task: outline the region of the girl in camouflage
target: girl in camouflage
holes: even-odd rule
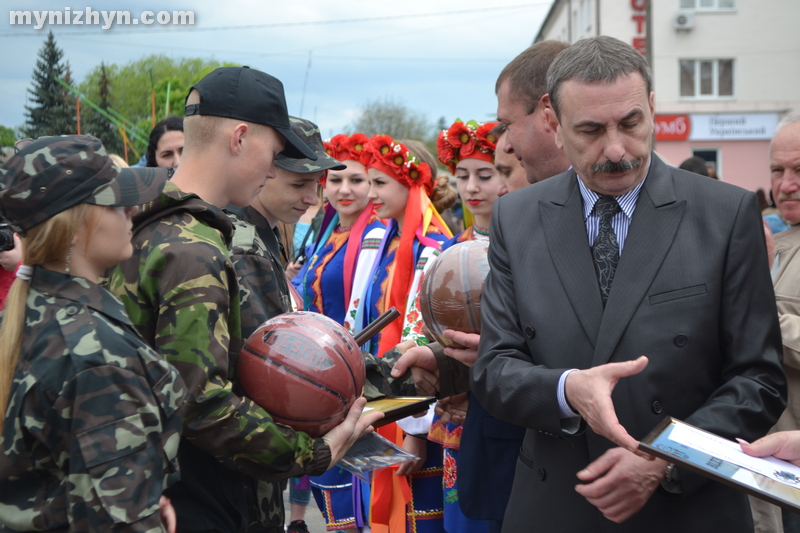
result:
[[[22,236],[23,263],[11,288],[0,332],[0,422],[3,426],[0,447],[0,523],[10,530],[53,530],[102,531],[120,528],[129,531],[175,531],[174,511],[161,492],[178,477],[176,460],[185,387],[176,370],[145,344],[131,325],[120,302],[97,284],[102,271],[131,255],[131,218],[138,204],[155,198],[167,176],[153,169],[119,170],[106,155],[100,141],[90,136],[65,136],[41,139],[23,148],[0,169],[0,212]]]

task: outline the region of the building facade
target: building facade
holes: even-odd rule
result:
[[[656,150],[675,166],[693,155],[701,156],[722,180],[752,190],[769,189],[769,142],[780,119],[789,114],[800,112],[800,34],[796,28],[800,15],[800,3],[796,0],[660,0],[647,7],[647,0],[555,0],[535,40],[553,39],[569,42],[598,35],[609,35],[629,43],[646,55],[653,71],[656,106]]]

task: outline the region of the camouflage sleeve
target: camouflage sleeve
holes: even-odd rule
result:
[[[409,370],[401,378],[392,378],[391,373],[392,367],[401,354],[394,348],[384,354],[384,357],[377,357],[368,352],[362,350],[367,375],[364,390],[364,395],[367,399],[371,400],[385,396],[416,396],[417,394],[412,374]]]
[[[461,362],[445,355],[443,346],[436,342],[431,342],[428,346],[433,352],[436,359],[439,373],[439,390],[438,397],[443,398],[469,391],[469,367]]]
[[[306,473],[316,475],[326,471],[330,461],[330,450],[322,441],[274,423],[268,413],[249,399],[236,394],[233,389],[235,357],[241,347],[238,285],[233,267],[224,251],[224,245],[217,235],[218,242],[174,242],[142,251],[139,287],[146,292],[145,299],[158,303],[158,312],[155,318],[155,348],[178,369],[189,390],[183,435],[200,448],[216,457],[221,463],[260,479],[277,480]],[[191,247],[191,261],[188,257],[187,247]]]
[[[170,425],[161,424],[160,402],[141,375],[116,365],[106,365],[85,370],[77,374],[57,398],[41,424],[28,424],[32,437],[46,444],[56,461],[62,462],[68,478],[66,500],[57,498],[48,505],[46,515],[65,516],[73,531],[106,531],[113,530],[132,532],[162,531],[159,510],[159,500],[165,485],[165,478],[174,473],[176,465],[164,460],[176,456],[180,435],[180,417],[173,418]],[[35,403],[43,401],[44,390],[38,394],[31,394],[25,411],[34,421],[41,410]],[[61,502],[67,508],[57,509]]]

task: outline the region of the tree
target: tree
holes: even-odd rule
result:
[[[115,64],[101,65],[89,72],[86,78],[78,87],[81,93],[99,106],[101,81],[104,69],[113,92],[109,94],[110,106],[123,116],[130,120],[129,127],[134,127],[145,139],[149,136],[152,126],[151,95],[154,84],[156,93],[156,110],[157,120],[165,119],[167,90],[169,86],[169,114],[184,117],[184,102],[190,87],[211,71],[222,66],[234,66],[236,64],[198,58],[172,58],[165,55],[151,55],[121,66]],[[141,153],[146,144],[129,138],[136,150]]]
[[[101,140],[108,153],[122,153],[123,149],[123,144],[118,131],[117,127],[100,114],[92,109],[88,105],[84,107],[82,113],[83,121],[82,133],[93,135]],[[111,85],[105,64],[101,62],[100,69],[100,75],[97,88],[97,101],[93,101],[98,107],[107,112],[111,104]]]
[[[33,73],[32,88],[28,89],[30,105],[25,106],[26,122],[22,129],[23,134],[33,138],[50,135],[72,134],[76,132],[75,110],[74,101],[69,92],[56,80],[70,77],[69,65],[62,62],[63,52],[57,45],[52,31],[50,31],[37,59],[36,67]]]
[[[0,147],[13,147],[16,140],[16,136],[14,130],[10,128],[0,125]]]
[[[349,134],[359,132],[369,136],[377,134],[386,134],[397,140],[404,139],[415,139],[423,141],[427,144],[431,141],[433,130],[432,126],[422,113],[412,111],[403,104],[390,98],[369,101],[361,108],[358,115],[347,129]]]

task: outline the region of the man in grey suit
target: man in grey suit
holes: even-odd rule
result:
[[[766,433],[785,407],[785,379],[781,366],[781,342],[757,200],[753,193],[666,166],[652,152],[654,100],[650,71],[641,55],[625,43],[606,36],[580,41],[559,54],[548,71],[548,120],[573,169],[498,200],[492,217],[491,269],[483,292],[480,355],[471,372],[473,392],[492,415],[527,428],[504,523],[504,532],[555,531],[749,531],[753,527],[745,494],[662,462],[635,453],[638,441],[667,415],[728,438],[754,439]],[[513,120],[499,110],[499,120],[513,128]]]

